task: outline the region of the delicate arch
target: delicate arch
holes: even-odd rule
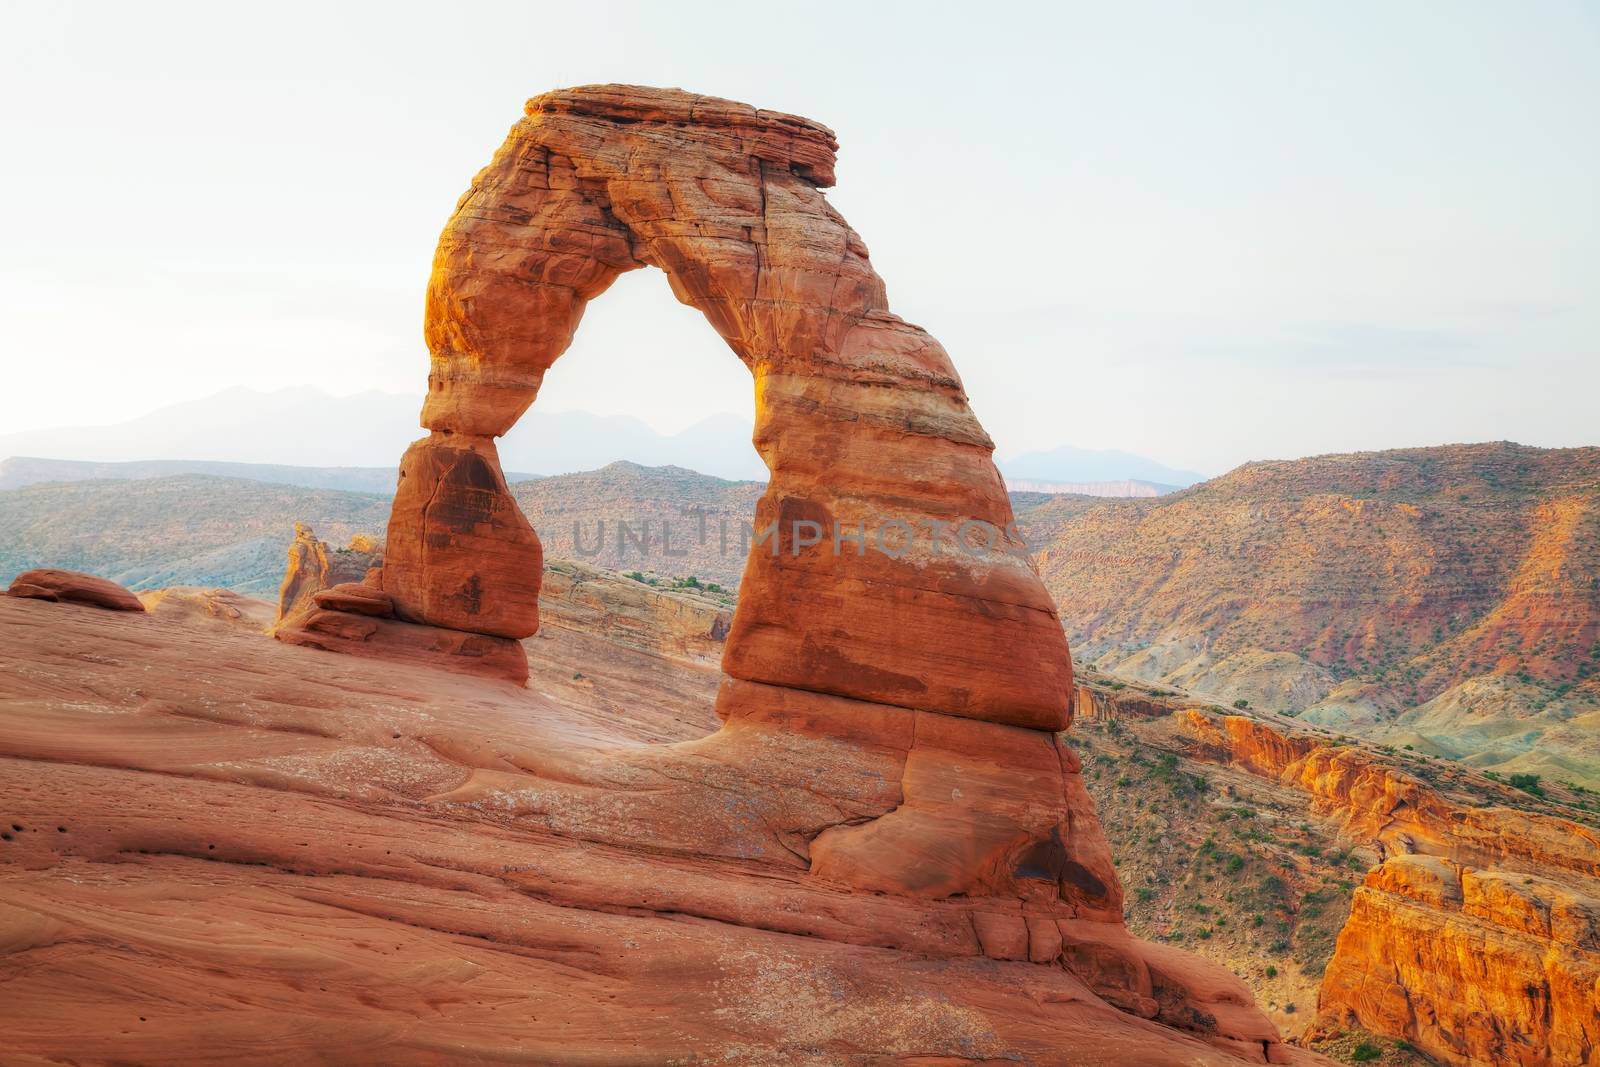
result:
[[[776,522],[777,543],[752,546],[722,667],[730,678],[1015,725],[1057,730],[1069,722],[1072,667],[1054,606],[1016,538],[1004,485],[948,355],[928,333],[893,316],[864,244],[820,192],[832,183],[836,141],[829,129],[805,119],[675,90],[599,85],[538,96],[456,208],[440,239],[429,286],[425,330],[432,361],[422,425],[430,431],[403,459],[382,580],[403,619],[517,639],[537,629],[539,541],[507,493],[493,442],[533,403],[545,372],[569,345],[587,304],[625,271],[648,265],[663,269],[678,299],[700,310],[754,375],[756,408],[754,443],[772,474],[757,514],[758,531]],[[955,532],[962,522],[998,532],[982,555],[958,547]],[[724,690],[723,705],[743,699],[736,687]]]

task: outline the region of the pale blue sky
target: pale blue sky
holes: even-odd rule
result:
[[[0,431],[114,419],[237,385],[421,391],[426,367],[420,329],[422,291],[439,226],[531,94],[598,80],[674,85],[811,116],[836,128],[842,144],[834,202],[866,239],[898,313],[931,329],[953,354],[979,414],[1005,453],[1063,444],[1120,448],[1212,473],[1253,458],[1503,437],[1541,445],[1600,444],[1600,137],[1600,5],[1551,3],[875,4],[544,4],[4,5],[0,82],[5,138],[0,179],[0,345],[9,396]],[[694,312],[675,304],[660,276],[636,273],[596,304],[540,404],[637,415],[668,431],[717,411],[748,412],[749,377]]]

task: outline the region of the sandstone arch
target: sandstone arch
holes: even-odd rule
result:
[[[949,357],[928,333],[894,316],[863,242],[821,194],[832,183],[836,144],[831,130],[804,119],[674,90],[600,86],[549,93],[529,101],[524,116],[457,206],[438,244],[424,321],[432,368],[421,424],[431,432],[405,455],[390,525],[383,583],[401,619],[503,638],[525,638],[537,628],[539,541],[504,489],[494,443],[534,401],[545,372],[569,345],[587,304],[626,270],[658,266],[680,300],[699,309],[753,374],[757,415],[754,442],[772,474],[756,526],[778,522],[779,553],[752,547],[723,667],[730,679],[1041,730],[1065,728],[1070,718],[1071,664],[1053,603],[1014,540],[981,557],[958,552],[947,528],[971,519],[1003,531],[1012,517],[989,439],[972,413]],[[832,539],[833,529],[873,531],[902,520],[919,532],[900,558]],[[828,532],[817,546],[792,541],[795,524],[809,519]],[[724,714],[745,699],[735,683],[723,691]]]
[[[1087,987],[1120,1010],[1183,1029],[1247,1059],[1285,1062],[1276,1032],[1234,977],[1179,952],[1134,941],[1122,922],[1122,890],[1074,753],[1056,734],[1070,722],[1071,664],[1055,608],[1022,554],[967,555],[935,545],[929,522],[1010,524],[1005,490],[949,358],[927,333],[892,316],[863,244],[819,191],[833,181],[834,136],[815,122],[678,91],[599,85],[538,96],[458,205],[439,242],[425,316],[432,363],[423,437],[403,457],[379,591],[344,585],[317,596],[318,611],[278,628],[279,639],[330,649],[425,659],[455,669],[525,678],[520,638],[535,633],[541,545],[505,487],[494,443],[534,401],[544,373],[567,346],[587,304],[625,270],[659,266],[680,299],[698,308],[754,375],[756,446],[772,474],[756,523],[780,522],[780,554],[752,547],[724,658],[717,733],[679,744],[637,746],[552,733],[535,746],[440,729],[426,743],[468,771],[456,786],[421,801],[629,855],[667,857],[677,872],[719,872],[699,888],[667,887],[656,905],[689,915],[942,957],[975,956],[1058,965],[1076,977],[1049,974],[1050,996],[1077,1000]],[[898,556],[799,544],[790,522],[874,524],[887,519],[919,526],[909,552]],[[575,882],[542,884],[555,900],[588,892]],[[731,870],[761,886],[732,890]]]

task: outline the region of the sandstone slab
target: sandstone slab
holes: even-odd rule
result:
[[[57,569],[45,568],[23,572],[13,580],[7,592],[10,596],[82,604],[118,611],[142,612],[146,610],[139,598],[121,585],[106,579],[78,572]]]

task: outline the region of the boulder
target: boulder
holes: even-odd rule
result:
[[[145,606],[137,596],[119,584],[103,578],[79,572],[47,568],[27,571],[16,576],[8,590],[8,595],[18,597],[83,604],[118,611],[145,612]]]

